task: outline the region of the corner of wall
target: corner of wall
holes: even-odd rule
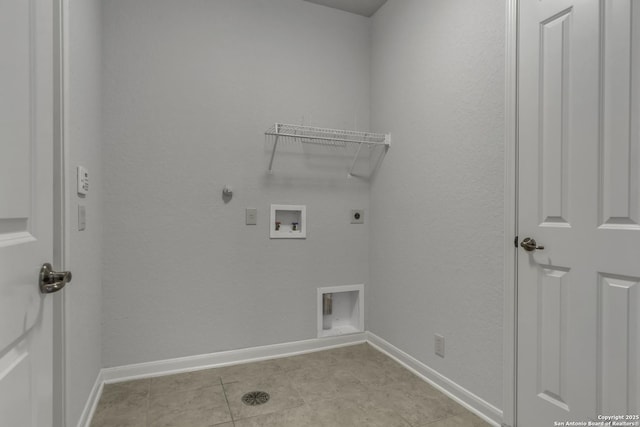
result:
[[[374,17],[372,35],[372,103],[371,118],[374,128],[392,133],[393,143],[371,187],[371,214],[372,222],[370,260],[371,290],[368,294],[368,329],[395,346],[494,405],[502,405],[502,359],[504,231],[504,23],[504,3],[463,0],[453,2],[389,0]],[[434,334],[444,334],[447,344],[446,358],[435,356]],[[470,239],[483,242],[482,252],[468,243]]]

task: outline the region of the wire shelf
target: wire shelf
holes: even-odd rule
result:
[[[286,138],[293,138],[297,141],[302,142],[308,142],[327,145],[334,145],[343,146],[348,143],[358,144],[379,145],[389,145],[390,141],[390,134],[373,133],[347,130],[341,130],[315,127],[285,124],[276,123],[265,132],[265,135],[276,136]]]
[[[273,149],[269,165],[269,172],[272,172],[272,168],[277,146],[279,142],[295,142],[313,144],[334,147],[345,147],[348,145],[353,145],[358,146],[348,175],[351,175],[361,149],[363,145],[370,148],[374,146],[383,146],[387,150],[390,145],[390,134],[375,133],[314,127],[276,123],[264,132],[267,139],[273,139]]]

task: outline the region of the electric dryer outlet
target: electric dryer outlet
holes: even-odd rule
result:
[[[364,210],[362,209],[355,209],[351,210],[351,224],[364,224]]]

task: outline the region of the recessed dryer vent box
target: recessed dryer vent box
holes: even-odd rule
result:
[[[295,238],[302,239],[306,238],[307,223],[306,218],[306,205],[279,205],[271,204],[270,227],[270,238],[275,239],[290,239]]]
[[[352,285],[317,288],[317,324],[318,338],[364,332],[364,285],[361,284],[357,285]]]

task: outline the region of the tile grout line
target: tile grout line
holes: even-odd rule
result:
[[[418,427],[428,427],[433,424],[442,422],[450,418],[452,418],[458,416],[454,414],[452,415],[447,415],[441,418],[431,421],[426,424],[422,426],[415,426]]]
[[[146,399],[145,418],[145,424],[150,427],[149,412],[150,403],[151,389],[151,385],[152,379],[148,379],[148,387]]]
[[[222,388],[225,399],[229,413],[230,417],[231,417],[231,421],[234,427],[235,427],[235,422],[233,414],[231,410],[225,387],[221,377],[219,377],[219,381]]]

